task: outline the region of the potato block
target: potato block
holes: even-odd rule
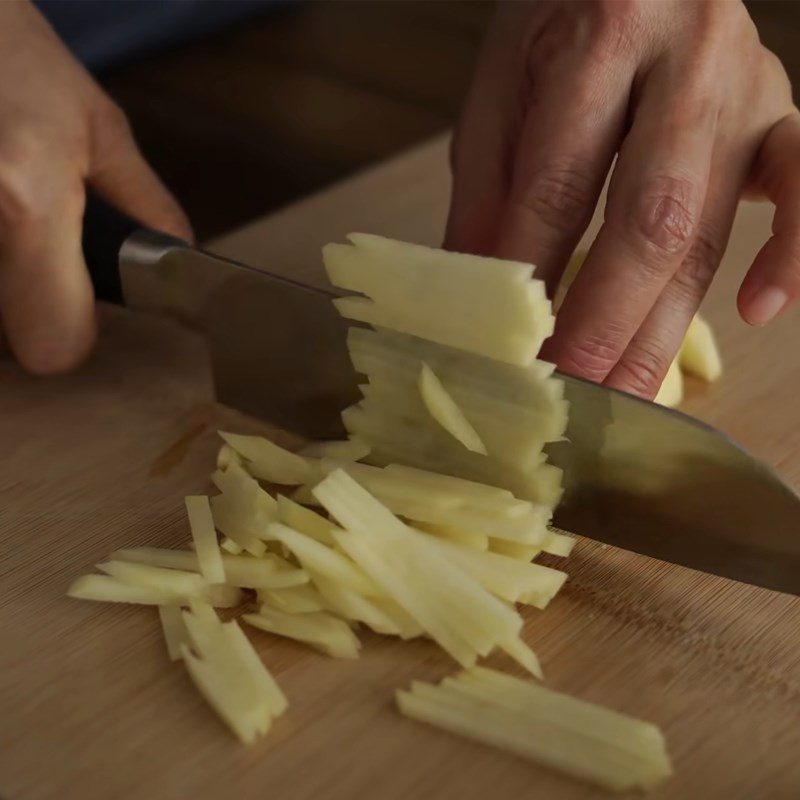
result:
[[[710,382],[717,380],[722,372],[722,365],[720,355],[712,329],[708,322],[698,314],[692,321],[687,331],[678,356],[679,365],[683,371]]]
[[[677,357],[670,365],[665,377],[659,390],[653,402],[669,407],[675,407],[679,405],[683,398],[683,377],[679,365]]]

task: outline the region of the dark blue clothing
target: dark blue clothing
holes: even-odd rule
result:
[[[35,0],[35,4],[78,59],[92,71],[101,71],[163,48],[179,45],[204,36],[226,25],[246,19],[276,4],[273,0]]]

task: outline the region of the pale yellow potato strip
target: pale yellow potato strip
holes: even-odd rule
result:
[[[166,648],[169,658],[173,661],[178,661],[182,658],[181,646],[188,643],[188,636],[183,619],[181,608],[177,605],[159,605],[158,611]]]
[[[216,531],[209,503],[208,496],[186,496],[185,502],[196,553],[201,573],[209,583],[225,583],[225,575],[223,563],[218,543]]]
[[[333,523],[314,511],[283,495],[277,495],[278,511],[278,520],[284,524],[328,546],[334,545],[333,533],[338,527]]]
[[[308,581],[307,573],[290,566],[291,574],[278,574],[277,565],[274,559],[266,556],[257,558],[247,555],[230,555],[226,553],[221,556],[224,565],[227,585],[243,588],[260,589],[269,589],[302,584]],[[184,570],[199,571],[199,561],[196,552],[147,547],[118,550],[111,554],[112,559],[167,568],[173,570]]]
[[[379,596],[383,593],[374,582],[348,558],[310,537],[280,523],[275,523],[269,526],[269,535],[288,547],[301,564],[311,572],[318,573],[347,586],[354,591],[373,596]]]
[[[371,451],[369,444],[357,437],[352,437],[346,440],[314,442],[306,446],[300,451],[300,455],[310,458],[330,458],[348,461],[360,461],[368,456]]]
[[[418,387],[424,403],[432,418],[465,447],[469,450],[487,456],[487,449],[477,432],[428,364],[423,362],[418,381]]]
[[[481,668],[475,668],[448,679],[438,686],[415,682],[409,692],[397,692],[397,703],[403,714],[468,738],[493,746],[580,779],[613,790],[653,789],[671,774],[671,767],[661,732],[653,725],[553,691],[542,686]]]
[[[253,477],[273,483],[284,485],[300,485],[313,479],[314,472],[312,461],[289,451],[260,436],[249,436],[219,431],[219,435],[244,459],[244,467]]]
[[[132,563],[121,561],[110,561],[95,565],[99,570],[125,583],[166,592],[181,597],[200,597],[209,590],[209,584],[201,575],[181,570],[169,569],[138,563]]]
[[[311,612],[300,614],[289,614],[276,609],[264,606],[258,614],[245,614],[242,619],[250,625],[272,633],[306,643],[333,657],[354,659],[358,657],[360,643],[350,627],[342,620],[325,612]]]

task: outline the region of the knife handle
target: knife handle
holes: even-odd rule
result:
[[[134,232],[143,228],[142,224],[114,208],[92,193],[88,191],[83,221],[82,242],[84,256],[97,299],[121,305],[123,301],[123,296],[119,265],[119,254],[123,244]]]

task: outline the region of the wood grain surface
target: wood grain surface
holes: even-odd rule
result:
[[[538,798],[572,800],[607,796],[538,767],[399,717],[392,706],[393,690],[414,678],[439,679],[455,666],[429,642],[403,643],[369,635],[358,662],[336,661],[267,634],[247,631],[290,699],[290,709],[265,740],[248,749],[236,742],[197,695],[181,667],[166,660],[155,609],[92,604],[63,597],[70,580],[122,545],[185,546],[190,539],[181,497],[208,487],[219,424],[257,431],[261,426],[213,404],[202,343],[167,322],[105,309],[101,345],[90,363],[76,374],[48,381],[25,376],[6,359],[0,365],[0,675],[0,796],[5,800],[103,800],[249,798],[304,799]],[[677,775],[651,796],[656,800],[789,800],[800,795],[800,600],[697,573],[582,540],[567,565],[571,580],[547,611],[527,614],[526,637],[541,657],[550,686],[656,722],[665,730]],[[721,427],[800,485],[800,435],[796,426],[800,385],[800,326],[797,313],[756,332],[737,322],[732,300],[742,267],[769,225],[768,208],[744,207],[730,253],[706,310],[718,332],[727,368],[722,380],[711,388],[691,383],[685,408]],[[296,275],[318,276],[318,247],[356,228],[432,243],[438,239],[447,202],[445,144],[437,142],[216,242],[217,250]]]

